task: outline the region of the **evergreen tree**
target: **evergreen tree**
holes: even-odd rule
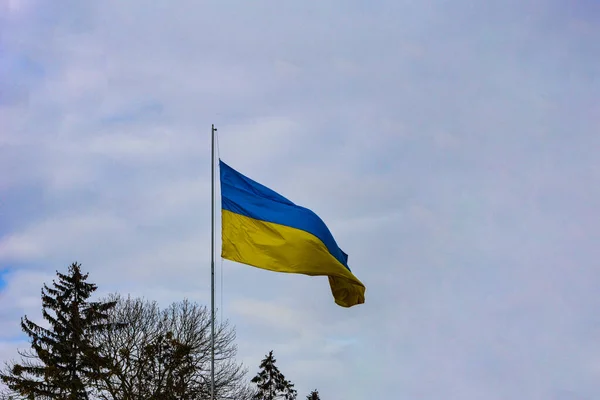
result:
[[[319,394],[317,390],[315,389],[308,395],[306,399],[309,400],[320,400]]]
[[[280,399],[287,400],[295,400],[297,395],[296,391],[293,384],[284,377],[275,364],[276,360],[273,355],[273,351],[270,351],[266,358],[261,361],[259,373],[253,378],[251,382],[257,384],[257,391],[254,396],[254,400],[276,400]]]
[[[0,379],[15,393],[27,399],[54,399],[77,400],[89,398],[88,385],[92,382],[105,378],[109,373],[111,360],[100,355],[99,346],[93,345],[90,339],[95,332],[117,326],[106,324],[108,311],[115,306],[115,302],[89,302],[88,300],[98,286],[87,282],[88,274],[82,274],[80,264],[74,263],[68,269],[68,275],[57,272],[58,282],[54,281],[51,288],[44,284],[42,291],[42,316],[49,324],[49,328],[40,327],[25,316],[21,320],[22,330],[30,337],[31,350],[20,353],[22,359],[20,364],[7,365],[8,369],[0,373]]]

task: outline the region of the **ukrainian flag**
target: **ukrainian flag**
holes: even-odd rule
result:
[[[333,296],[338,306],[349,307],[364,303],[365,286],[354,276],[347,264],[348,257],[337,245],[330,231],[321,219],[313,212],[297,205],[270,189],[241,174],[220,160],[220,172],[222,207],[222,258],[264,269],[279,272],[304,274],[314,276],[321,275],[328,276]]]

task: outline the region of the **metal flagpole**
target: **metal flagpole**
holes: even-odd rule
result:
[[[215,257],[215,242],[214,244],[215,230],[215,133],[217,130],[212,123],[211,140],[211,400],[215,400],[215,277],[214,261]]]

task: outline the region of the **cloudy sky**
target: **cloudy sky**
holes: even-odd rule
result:
[[[75,260],[80,262],[103,293],[118,291],[157,300],[163,305],[186,297],[208,304],[210,289],[210,125],[218,126],[220,157],[233,167],[321,215],[350,259],[350,266],[367,287],[366,304],[347,309],[334,305],[327,279],[272,273],[224,261],[217,263],[217,301],[221,314],[237,327],[239,356],[254,374],[263,355],[273,348],[283,373],[296,384],[302,397],[317,387],[324,400],[403,399],[438,400],[591,400],[600,397],[600,212],[600,4],[597,0],[415,1],[266,1],[117,0],[87,1],[0,0],[0,359],[9,359],[23,343],[18,318],[40,316],[40,287]]]

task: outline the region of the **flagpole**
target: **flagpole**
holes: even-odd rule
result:
[[[211,396],[211,400],[215,400],[215,270],[214,266],[215,254],[215,183],[215,133],[217,130],[212,123],[211,138]]]

